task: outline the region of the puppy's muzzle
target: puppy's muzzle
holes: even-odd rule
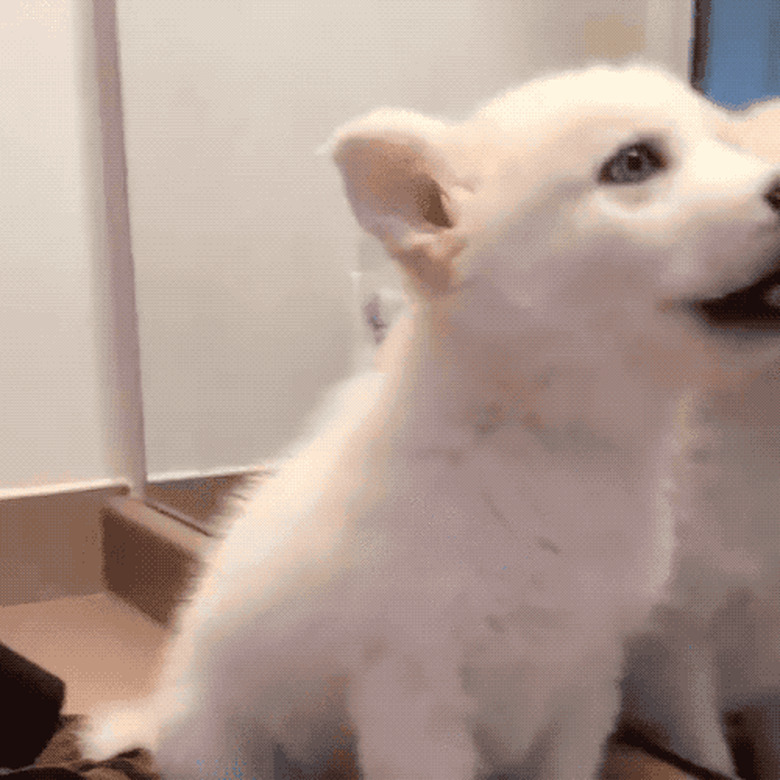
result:
[[[780,330],[780,249],[769,264],[768,271],[751,284],[720,297],[695,301],[691,305],[695,313],[709,324],[715,327],[766,330]],[[780,177],[773,180],[763,195],[764,200],[774,212],[780,216]]]
[[[780,178],[776,178],[764,195],[765,201],[769,204],[770,208],[777,213],[780,213]]]

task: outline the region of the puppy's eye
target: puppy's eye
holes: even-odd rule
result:
[[[667,166],[663,156],[656,148],[645,142],[641,142],[625,147],[620,150],[602,166],[599,177],[599,181],[610,184],[634,184],[643,182]]]

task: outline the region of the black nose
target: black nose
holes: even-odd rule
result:
[[[773,210],[780,213],[780,178],[774,180],[769,188],[764,194],[764,198]]]

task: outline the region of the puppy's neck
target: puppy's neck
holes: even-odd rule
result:
[[[606,350],[585,356],[574,365],[547,360],[536,354],[523,355],[516,343],[505,350],[473,344],[472,334],[462,333],[449,322],[443,322],[423,308],[396,328],[379,356],[379,367],[397,378],[399,412],[406,420],[411,435],[447,452],[464,451],[476,445],[520,452],[539,447],[582,458],[601,457],[608,452],[641,457],[652,449],[672,419],[679,395],[668,388],[649,388],[630,376]]]

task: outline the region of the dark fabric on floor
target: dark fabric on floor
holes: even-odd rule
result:
[[[101,762],[88,761],[81,758],[77,737],[78,725],[84,721],[82,716],[70,715],[61,718],[58,729],[51,740],[32,766],[14,771],[9,774],[0,774],[0,780],[11,778],[15,780],[79,780],[85,778],[89,780],[160,780],[160,776],[154,767],[151,754],[144,750],[132,750]]]
[[[70,715],[61,717],[58,729],[45,749],[38,757],[33,765],[7,773],[0,772],[0,780],[162,780],[149,751],[141,749],[132,750],[100,762],[89,761],[82,758],[77,736],[78,729],[85,719],[82,715]],[[351,753],[345,750],[336,750],[327,767],[323,771],[311,773],[283,760],[277,766],[277,776],[285,780],[358,780],[359,775]]]
[[[156,769],[151,753],[142,749],[131,750],[101,762],[88,761],[81,757],[77,736],[78,729],[84,721],[84,716],[68,715],[60,718],[58,730],[33,765],[7,773],[0,771],[0,780],[163,780]],[[359,773],[351,755],[344,751],[337,751],[325,772],[311,774],[291,765],[277,766],[277,776],[289,780],[358,780]],[[692,766],[646,742],[635,735],[624,731],[610,740],[613,749],[623,745],[632,745],[642,748],[645,753],[658,756],[670,765],[690,772],[691,776],[717,780],[721,777]],[[619,776],[607,773],[605,777],[615,778]]]
[[[47,744],[58,727],[60,712],[64,700],[65,686],[62,680],[0,642],[0,701],[4,706],[5,723],[0,740],[0,767],[15,769],[32,763]]]

